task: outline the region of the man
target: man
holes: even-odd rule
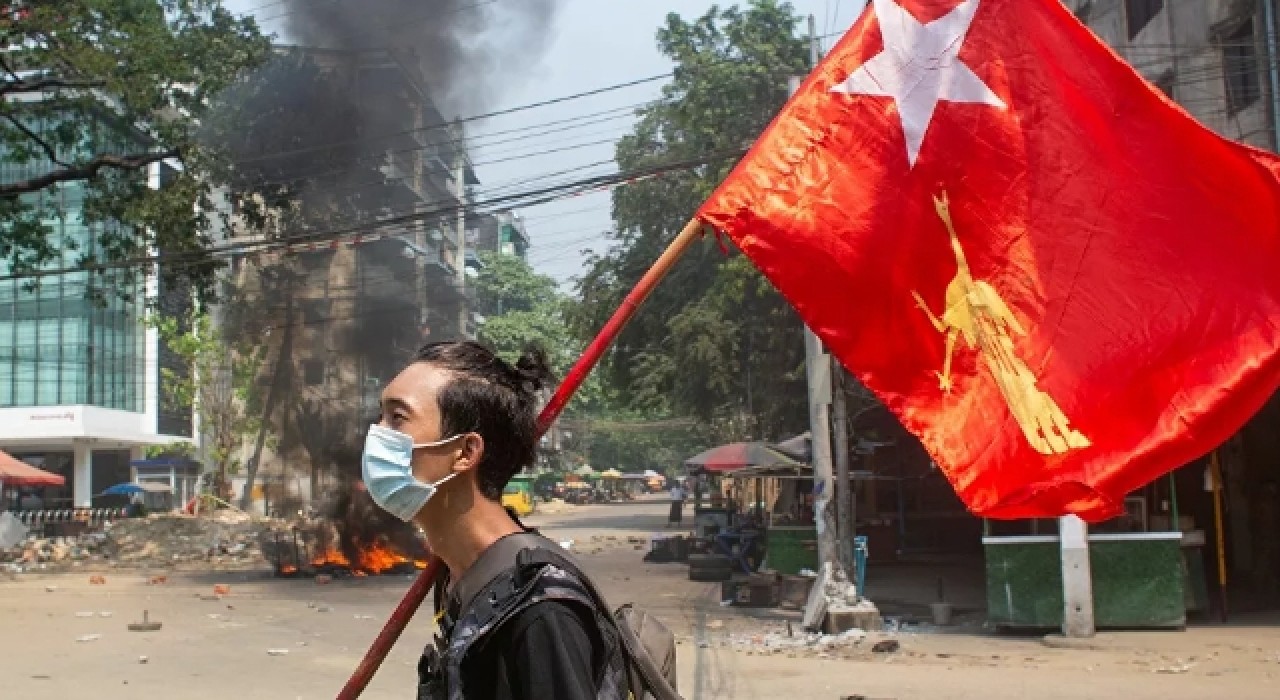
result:
[[[670,493],[671,505],[668,525],[679,527],[682,523],[682,519],[685,495],[682,483],[679,481],[674,481]]]
[[[580,700],[625,697],[623,662],[618,646],[576,577],[550,565],[517,567],[518,553],[498,543],[524,530],[499,502],[508,479],[533,463],[537,439],[537,393],[550,375],[541,353],[527,354],[513,367],[477,343],[431,343],[385,388],[379,425],[371,426],[363,458],[364,483],[374,501],[387,512],[422,527],[432,552],[443,560],[453,581],[447,600],[436,590],[443,637],[425,654],[420,669],[420,698],[523,700],[548,699]],[[467,574],[498,570],[510,573],[489,581],[473,581]],[[485,593],[462,601],[457,591],[470,588]]]

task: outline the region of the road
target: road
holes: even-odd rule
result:
[[[719,606],[718,585],[689,582],[681,565],[649,565],[640,560],[650,534],[664,530],[666,503],[583,506],[562,514],[530,518],[556,540],[572,540],[585,566],[615,604],[634,601],[664,618],[678,636],[681,692],[690,700],[802,697],[813,700],[861,695],[871,698],[985,700],[1124,698],[1135,700],[1280,697],[1280,629],[1273,624],[1193,629],[1183,633],[1134,633],[1100,638],[1096,649],[1069,650],[1046,648],[1038,639],[999,637],[979,633],[898,635],[902,650],[893,654],[870,654],[866,643],[826,654],[771,653],[748,643],[745,651],[730,644],[784,628],[784,619]],[[148,585],[146,572],[109,572],[105,585],[90,585],[87,574],[25,575],[0,583],[0,688],[0,697],[37,700],[91,696],[96,700],[134,700],[139,697],[257,700],[333,698],[407,585],[406,577],[359,579],[324,584],[273,579],[268,572],[172,575],[165,585]],[[417,656],[431,634],[429,616],[420,614],[364,696],[372,700],[413,698]],[[155,633],[129,632],[126,623],[140,619],[144,609],[164,627]],[[230,595],[211,601],[214,584],[231,585]]]

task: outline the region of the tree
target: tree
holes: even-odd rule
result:
[[[0,183],[0,219],[7,233],[0,240],[0,262],[22,275],[57,261],[68,242],[54,239],[51,222],[71,216],[91,230],[90,241],[79,243],[75,262],[82,266],[126,263],[155,249],[185,256],[180,273],[195,280],[198,290],[208,294],[216,266],[205,253],[215,224],[212,195],[219,173],[228,170],[220,151],[198,141],[198,131],[216,96],[268,56],[269,43],[251,18],[237,18],[217,0],[18,0],[4,4],[0,21],[0,165],[9,165]],[[148,166],[163,162],[174,166],[162,186],[153,188],[147,178]]]
[[[604,364],[603,381],[627,408],[647,417],[695,416],[713,427],[707,440],[784,437],[804,429],[806,421],[802,326],[794,311],[745,258],[723,242],[707,241],[689,251],[624,331]],[[796,34],[800,19],[790,4],[769,0],[753,0],[744,8],[714,8],[691,22],[672,13],[657,34],[659,49],[675,63],[673,78],[663,89],[663,99],[642,109],[633,133],[620,140],[615,157],[622,170],[739,151],[752,143],[787,99],[787,77],[807,73],[808,47]],[[570,317],[580,338],[598,329],[711,191],[726,177],[733,163],[719,159],[701,168],[634,183],[615,190],[613,204],[614,232],[610,249],[590,259],[578,287],[581,300]]]
[[[220,495],[226,492],[228,477],[237,473],[241,466],[238,456],[244,446],[245,438],[260,429],[262,416],[256,381],[266,355],[262,346],[230,341],[223,328],[206,313],[196,312],[184,318],[154,316],[151,321],[158,330],[160,338],[182,361],[183,369],[161,368],[162,400],[168,410],[193,411],[198,417],[203,448],[214,476],[215,490]]]
[[[478,334],[479,340],[490,346],[504,359],[514,361],[528,347],[538,347],[546,353],[553,373],[559,378],[565,375],[579,355],[580,345],[570,330],[566,317],[570,299],[560,291],[554,279],[535,272],[526,261],[518,257],[496,253],[483,253],[480,257],[483,268],[475,280],[477,309],[486,319]],[[601,400],[599,383],[589,378],[587,382],[575,395],[566,413],[572,415],[598,408]]]

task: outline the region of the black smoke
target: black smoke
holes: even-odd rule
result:
[[[352,50],[390,50],[423,69],[423,77],[443,111],[453,116],[477,113],[500,101],[503,88],[526,76],[548,46],[560,0],[288,0],[283,20],[290,40],[307,47]]]

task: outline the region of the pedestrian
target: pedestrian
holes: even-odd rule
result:
[[[540,389],[551,376],[542,353],[527,353],[513,367],[477,342],[453,342],[430,344],[383,391],[380,422],[369,429],[362,461],[364,483],[373,501],[392,515],[422,527],[431,551],[445,562],[451,586],[436,585],[436,602],[441,632],[419,663],[419,698],[433,700],[492,700],[549,698],[580,700],[626,697],[626,662],[605,618],[585,589],[581,575],[529,557],[536,549],[512,546],[528,539],[525,529],[500,503],[508,479],[534,463],[538,434],[535,421]]]
[[[670,496],[671,504],[668,522],[668,526],[672,526],[679,527],[682,523],[683,510],[685,498],[685,494],[683,486],[680,481],[675,481],[670,491]]]

